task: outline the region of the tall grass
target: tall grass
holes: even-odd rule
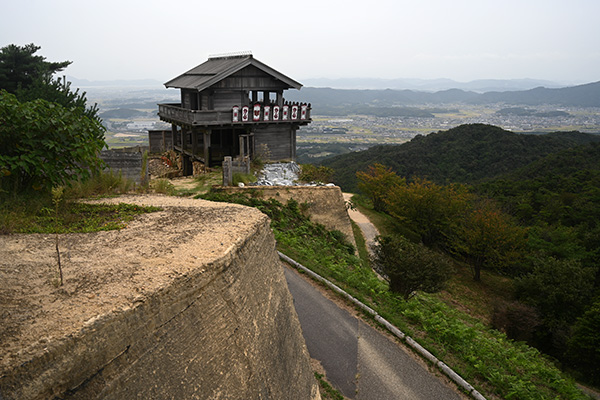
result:
[[[81,198],[85,198],[103,195],[104,196],[109,195],[124,194],[136,189],[135,182],[122,176],[121,170],[116,173],[111,170],[107,170],[95,175],[89,179],[82,181],[73,181],[66,191],[65,196],[70,199]]]

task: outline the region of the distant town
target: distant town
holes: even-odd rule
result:
[[[482,123],[495,125],[507,130],[525,133],[541,133],[557,131],[577,131],[600,134],[600,108],[590,107],[571,107],[546,105],[513,107],[506,112],[508,106],[502,103],[481,105],[454,103],[453,104],[415,105],[414,108],[428,111],[429,117],[385,117],[370,115],[320,115],[318,107],[314,107],[312,111],[313,123],[298,130],[297,141],[300,155],[303,147],[325,144],[344,144],[349,151],[359,151],[378,144],[398,144],[408,141],[417,135],[424,135],[468,123]],[[88,96],[90,102],[97,103],[107,131],[105,138],[110,148],[148,145],[148,130],[170,129],[169,125],[159,120],[157,103],[179,101],[176,95],[170,91],[153,89],[129,91],[104,89],[100,91],[89,91]]]

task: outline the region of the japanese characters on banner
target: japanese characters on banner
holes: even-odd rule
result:
[[[240,108],[239,106],[233,106],[232,111],[232,122],[249,122],[250,120],[258,122],[259,121],[271,121],[306,120],[308,117],[309,104],[286,104],[281,107],[278,105],[267,105],[261,106],[261,103],[257,103],[252,106],[252,111],[251,111],[249,106],[244,106]],[[250,116],[252,112],[252,117]]]

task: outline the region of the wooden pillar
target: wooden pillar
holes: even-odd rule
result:
[[[276,102],[279,107],[283,107],[283,91],[277,91]]]
[[[198,135],[199,133],[198,131],[192,130],[191,134],[192,136],[192,147],[191,151],[194,156],[197,154]]]
[[[210,129],[206,129],[203,133],[203,141],[204,159],[205,167],[207,168],[210,166],[209,153],[211,135],[211,131]]]
[[[172,124],[171,133],[171,150],[175,150],[174,149],[176,138],[177,126],[174,124]]]
[[[294,126],[291,126],[290,129],[290,158],[292,161],[296,161],[294,160],[295,156],[294,157],[295,149],[295,130]]]

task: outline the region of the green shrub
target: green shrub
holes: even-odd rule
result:
[[[451,266],[446,256],[431,250],[421,244],[415,244],[400,236],[379,236],[374,249],[373,264],[378,271],[390,279],[390,288],[393,292],[398,293],[406,300],[414,296],[417,290],[428,292],[436,292],[442,289],[446,281],[450,278]]]
[[[307,182],[328,183],[332,182],[333,175],[334,171],[331,168],[323,166],[315,166],[311,164],[303,164],[298,178],[300,181]]]

